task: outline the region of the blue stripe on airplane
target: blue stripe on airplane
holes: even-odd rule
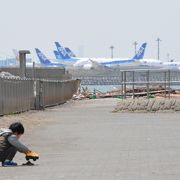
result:
[[[115,61],[112,61],[100,63],[100,64],[105,65],[110,65],[119,64],[123,64],[135,62],[135,60],[119,60]]]

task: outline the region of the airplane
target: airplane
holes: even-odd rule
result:
[[[143,59],[145,51],[147,44],[148,43],[143,43],[136,55],[132,58],[128,59],[122,58],[124,59],[116,58],[112,58],[114,59],[110,58],[106,59],[102,58],[95,58],[93,59],[92,57],[92,60],[96,61],[101,64],[109,67],[116,66],[120,66],[129,64],[134,65],[135,62],[140,60]]]
[[[72,52],[70,48],[66,47],[64,48],[69,57],[76,57],[76,55]],[[61,60],[63,59],[63,57],[62,53],[59,53],[59,52],[55,50],[53,51],[56,58],[56,59]]]
[[[4,54],[0,54],[0,67],[17,67],[18,65],[18,64],[15,57],[10,55],[7,55],[3,53]]]
[[[53,51],[56,59],[58,60],[62,60],[63,58],[59,52],[55,50]]]
[[[68,54],[63,46],[61,46],[59,42],[55,42],[56,47],[57,49],[56,54],[60,53],[59,54],[59,56],[57,59],[65,61],[69,61],[74,62],[74,67],[79,67],[81,68],[85,66],[90,68],[91,65],[96,67],[101,65],[101,66],[108,67],[127,65],[135,65],[134,62],[139,60],[142,59],[143,59],[145,50],[147,43],[143,43],[139,51],[132,59],[128,59],[110,58],[84,58],[72,57]],[[56,56],[57,58],[57,55]],[[98,64],[99,62],[99,65]]]
[[[66,47],[65,48],[66,51],[70,57],[76,57],[76,56],[72,51],[70,48]]]
[[[133,58],[128,59],[112,58],[114,59],[110,58],[90,58],[90,60],[92,63],[96,63],[96,67],[97,65],[98,64],[102,66],[112,68],[117,67],[121,67],[138,66],[142,63],[139,62],[139,60],[143,59],[145,50],[147,43],[143,43],[138,52]],[[81,67],[83,64],[83,60],[79,60],[81,61],[77,61],[74,65],[76,67]],[[95,64],[94,65],[95,67]]]
[[[144,58],[146,59],[140,59],[139,62],[141,67],[144,68],[162,68],[163,66],[163,62],[161,60],[155,59],[148,59]]]
[[[163,62],[163,67],[166,69],[180,69],[180,62],[176,62],[172,61],[170,62]]]
[[[12,57],[0,57],[0,67],[16,67],[17,66],[16,59]]]
[[[66,52],[69,56],[70,57],[76,57],[76,55],[72,52],[70,48],[66,47],[64,48]],[[63,59],[63,55],[62,57],[61,53],[57,52],[59,51],[54,50],[54,54],[57,60],[58,58],[59,60]]]
[[[51,60],[46,57],[38,48],[35,48],[35,50],[41,64],[45,66],[52,67],[64,67],[67,65],[59,63],[55,63],[51,62]]]
[[[70,52],[69,54],[64,47],[60,45],[60,43],[59,42],[55,42],[55,43],[57,50],[56,55],[56,59],[63,61],[61,60],[66,61],[68,61],[74,63],[79,60],[87,60],[90,58],[80,58],[72,56],[70,56]],[[57,51],[60,56],[58,56],[60,58],[57,58],[57,53]]]

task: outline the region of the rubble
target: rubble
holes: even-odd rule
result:
[[[95,89],[92,91],[91,91],[86,87],[82,87],[82,90],[79,89],[78,93],[72,97],[74,98],[72,99],[87,99],[104,98],[108,98],[113,97],[122,99],[124,98],[123,94],[125,93],[120,89],[118,89],[106,92],[102,92],[97,89]],[[174,97],[176,97],[180,94],[179,92],[172,89],[164,89],[163,87],[159,86],[151,86],[149,89],[149,93],[150,93],[149,97],[151,98],[158,97],[165,97],[165,93],[167,97],[169,92],[170,94],[171,92],[171,97],[173,97],[173,95],[178,95]],[[127,88],[126,91],[126,97],[129,98],[133,97],[133,93],[135,97],[146,97],[147,95],[147,91],[145,87],[141,87],[139,88],[134,88],[134,94],[132,88]]]
[[[164,99],[166,98],[160,99],[153,99],[141,98],[137,98],[135,99],[128,99],[120,100],[115,108],[113,112],[175,112],[180,111],[180,99]]]
[[[3,78],[21,78],[18,76],[12,75],[11,73],[2,71],[1,73],[0,71],[0,77]]]

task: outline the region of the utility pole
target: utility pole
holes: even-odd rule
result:
[[[160,58],[160,43],[161,39],[159,38],[157,38],[156,42],[157,40],[157,46],[158,50],[157,55],[158,61]]]
[[[112,45],[110,46],[111,52],[111,57],[113,60],[114,55],[113,57],[114,53],[113,55],[114,46]]]
[[[135,52],[135,56],[137,52],[137,46],[138,44],[136,40],[133,44],[134,46]]]

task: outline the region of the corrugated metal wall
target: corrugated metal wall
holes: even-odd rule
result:
[[[25,111],[30,109],[31,108],[31,104],[33,97],[33,81],[31,80],[12,79],[4,78],[0,78],[0,115],[14,113]]]
[[[78,80],[68,80],[66,81],[60,81],[62,82],[56,81],[40,81],[40,94],[41,92],[43,94],[39,97],[43,99],[40,99],[41,104],[43,107],[50,106],[54,105],[59,104],[65,103],[67,100],[71,99],[74,93],[76,93],[79,85],[77,84],[79,84]],[[42,89],[42,92],[41,91]]]
[[[41,109],[48,106],[52,106],[57,104],[61,104],[72,98],[73,94],[77,91],[79,84],[79,80],[54,81],[36,80],[35,81],[27,79],[16,79],[4,78],[0,78],[0,115],[8,114],[26,111],[32,109]]]

